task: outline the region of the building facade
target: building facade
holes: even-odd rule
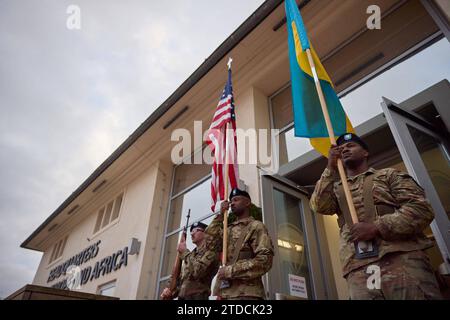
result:
[[[197,221],[210,222],[214,215],[210,208],[211,165],[193,163],[202,158],[204,143],[195,141],[208,128],[226,79],[226,64],[229,56],[233,57],[233,84],[235,95],[237,126],[245,132],[249,129],[278,129],[276,135],[258,136],[258,144],[245,146],[245,138],[237,148],[250,160],[239,166],[241,186],[247,189],[256,205],[262,208],[264,221],[274,241],[275,256],[272,270],[263,279],[270,299],[346,299],[348,295],[338,256],[339,232],[335,216],[319,216],[310,211],[308,200],[313,187],[326,165],[326,160],[310,147],[307,140],[293,137],[293,126],[284,2],[269,0],[262,4],[120,147],[45,221],[23,242],[22,247],[44,252],[32,284],[60,288],[69,287],[76,290],[128,299],[156,299],[167,284],[176,255],[176,246],[190,208],[192,223]],[[409,172],[425,189],[437,217],[426,234],[437,244],[429,251],[435,271],[445,279],[450,273],[449,199],[450,181],[448,133],[450,126],[450,69],[439,68],[439,72],[428,73],[437,57],[450,57],[450,9],[447,1],[436,0],[324,1],[299,1],[299,3],[311,40],[331,78],[357,133],[367,141],[371,154],[371,165],[376,168],[395,167]],[[191,149],[181,151],[183,162],[173,163],[173,155],[181,141],[175,129],[182,129],[192,137]],[[374,3],[381,9],[381,29],[368,29],[366,8]],[[293,280],[302,281],[303,294],[292,292]],[[73,284],[72,272],[80,275]],[[261,158],[265,153],[270,161]]]

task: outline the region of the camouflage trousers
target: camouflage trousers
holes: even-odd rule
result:
[[[264,300],[263,298],[259,297],[243,296],[238,296],[240,297],[226,298],[222,298],[219,300]]]
[[[346,278],[349,290],[349,295],[351,300],[427,300],[442,299],[440,291],[428,257],[425,252],[420,250],[409,252],[401,252],[391,253],[386,255],[378,261],[355,270],[349,273]]]
[[[178,300],[208,300],[209,298],[209,294],[207,293],[200,293],[196,294],[188,295],[184,297],[179,297]]]

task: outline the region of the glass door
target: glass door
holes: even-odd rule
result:
[[[404,110],[388,99],[383,98],[382,107],[388,123],[400,152],[406,167],[408,171],[425,190],[427,197],[433,208],[435,215],[435,220],[432,222],[431,227],[433,234],[443,258],[443,264],[439,267],[441,274],[449,274],[450,270],[450,257],[449,253],[450,243],[450,172],[449,135],[445,125],[439,126],[432,124],[426,120],[426,115],[423,117]],[[443,123],[447,123],[450,119],[441,119]]]
[[[272,268],[268,275],[268,290],[270,299],[324,299],[328,297],[326,291],[323,278],[323,267],[321,263],[315,222],[309,207],[309,201],[307,193],[303,192],[288,180],[284,178],[267,175],[262,175],[262,182],[264,221],[274,242],[275,254]]]

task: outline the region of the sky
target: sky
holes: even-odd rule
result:
[[[32,281],[42,253],[20,248],[21,244],[157,107],[258,7],[264,0],[238,0],[216,1],[194,0],[158,1],[82,0],[0,0],[0,179],[0,276],[0,299],[5,297]],[[73,11],[66,12],[70,5],[77,5],[80,10],[80,29],[67,29],[67,20],[73,22]]]
[[[84,0],[0,0],[0,180],[0,299],[5,297],[32,281],[42,253],[20,248],[20,244],[153,112],[237,27],[259,7],[263,0],[235,0],[217,1],[195,0],[156,1]],[[420,54],[396,67],[341,100],[355,126],[381,112],[380,102],[382,94],[398,103],[444,78],[450,79],[450,45],[446,40],[442,40]],[[80,8],[81,29],[67,29],[67,20],[71,15],[65,12],[70,5],[76,5]]]

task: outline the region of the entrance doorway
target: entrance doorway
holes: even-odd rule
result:
[[[448,129],[450,125],[450,113],[448,109],[448,101],[450,101],[450,84],[446,80],[398,105],[384,97],[382,105],[387,121],[395,140],[406,168],[409,172],[425,190],[427,197],[430,202],[435,214],[435,218],[431,225],[431,229],[441,255],[441,263],[435,267],[444,286],[448,286],[450,282],[450,164],[450,137]]]
[[[328,262],[323,259],[321,251],[325,242],[318,233],[317,221],[310,210],[309,205],[308,193],[294,184],[289,180],[279,176],[263,175],[262,180],[263,206],[265,223],[274,242],[275,254],[272,268],[268,275],[268,295],[270,299],[337,299],[335,287],[330,285],[334,284],[333,275],[328,274],[325,270],[329,270]]]

